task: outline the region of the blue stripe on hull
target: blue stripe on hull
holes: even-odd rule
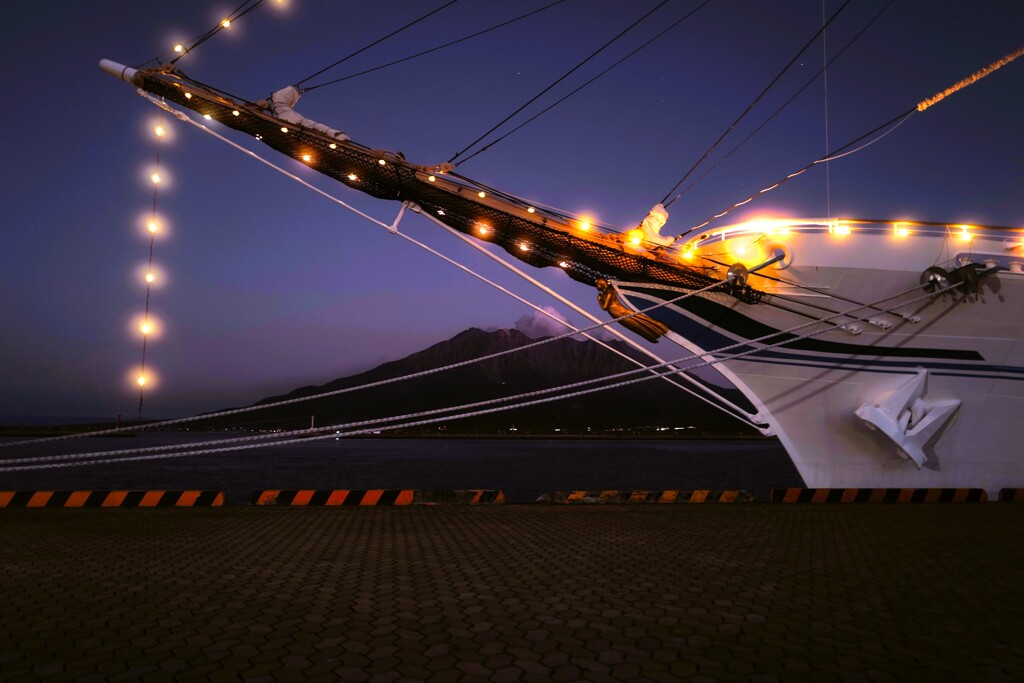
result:
[[[810,367],[855,367],[862,371],[890,374],[900,374],[917,367],[925,367],[936,375],[1024,381],[1024,367],[994,365],[975,362],[950,362],[936,357],[948,357],[948,351],[927,349],[879,347],[819,341],[814,354],[795,353],[790,350],[796,343],[758,351],[755,346],[738,341],[676,309],[674,305],[653,310],[647,314],[665,324],[669,329],[702,348],[708,350],[709,355],[716,356],[715,349],[731,347],[725,354],[749,353],[741,360],[758,363]],[[705,299],[699,301],[727,312],[734,328],[739,318],[750,322],[738,326],[760,331],[762,336],[777,330],[738,312]],[[974,358],[983,362],[983,356],[975,350],[957,353],[962,358]],[[657,298],[657,290],[643,290],[638,298]],[[767,339],[768,344],[776,343],[790,335],[780,334],[778,339]],[[892,360],[892,355],[899,355],[906,359]],[[827,350],[829,346],[837,347],[835,351]],[[624,290],[627,295],[635,290]]]

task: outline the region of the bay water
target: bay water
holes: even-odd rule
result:
[[[804,485],[780,443],[773,440],[584,439],[362,438],[317,440],[233,452],[0,473],[0,490],[217,490],[226,492],[229,504],[246,504],[252,491],[268,489],[502,489],[509,503],[532,502],[546,492],[579,490],[744,489],[766,500],[772,488]],[[96,437],[56,443],[0,448],[0,467],[12,458],[86,451],[92,452],[183,444],[230,436],[225,434],[155,433],[119,438]]]

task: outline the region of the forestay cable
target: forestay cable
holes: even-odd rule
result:
[[[311,75],[294,84],[298,88],[307,81],[335,67],[382,42],[415,25],[458,1],[459,0],[449,0],[449,1],[424,15],[361,48]],[[313,86],[305,90],[308,91],[320,86]]]
[[[638,25],[648,17],[666,4],[669,0],[662,0],[661,2],[578,64],[553,82],[532,98],[491,128],[449,159],[447,163],[453,163],[459,157],[527,107],[573,73],[579,69]]]
[[[504,27],[563,3],[567,0],[556,0],[544,6],[503,22],[432,48],[368,69],[351,74],[306,88],[306,92],[381,70],[455,45]]]
[[[832,16],[804,45],[776,75],[762,91],[704,153],[672,188],[665,194],[660,203],[667,207],[673,202],[669,200],[673,192],[681,185],[718,145],[740,122],[811,45],[825,30],[832,22],[849,4],[852,0],[846,0]]]
[[[677,236],[677,240],[690,232],[701,228],[761,195],[774,189],[791,179],[800,175],[815,165],[850,155],[863,149],[883,138],[905,122],[914,113],[921,112],[950,95],[978,81],[1024,54],[1024,45],[1016,50],[932,97],[922,101],[913,107],[862,135],[829,154],[810,163],[775,183],[738,202],[700,224],[693,227]],[[866,138],[892,125],[891,129],[855,149],[848,149]]]
[[[740,142],[731,149],[714,164],[695,179],[681,192],[671,199],[669,203],[681,198],[702,180],[719,167],[738,150],[748,142],[810,86],[823,73],[827,67],[831,66],[870,28],[896,0],[890,0],[861,30],[820,69],[810,78],[789,98]]]
[[[713,0],[705,0],[703,3],[676,21],[647,41],[581,85],[514,128],[479,149],[472,154],[461,160],[460,165],[489,149],[524,127],[582,90],[642,50],[646,48],[711,2]]]

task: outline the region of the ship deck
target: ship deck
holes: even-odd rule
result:
[[[0,509],[0,566],[5,603],[0,618],[0,668],[3,680],[350,680],[523,681],[681,680],[764,681],[1019,680],[1024,674],[1024,653],[1017,638],[1024,560],[1024,505],[990,503],[970,505],[680,505],[308,508]]]

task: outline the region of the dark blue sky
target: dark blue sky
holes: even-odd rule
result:
[[[157,150],[149,130],[159,111],[96,67],[101,57],[136,65],[205,30],[238,2],[179,1],[171,4],[105,0],[87,3],[11,3],[0,31],[0,70],[7,95],[1,117],[5,160],[0,285],[0,415],[133,415],[138,405],[128,374],[139,363],[140,341],[130,326],[145,304],[140,270],[149,244],[140,231],[152,197],[145,175]],[[321,383],[450,337],[466,327],[509,327],[530,311],[190,127],[167,121],[173,139],[161,146],[167,184],[157,202],[171,229],[154,251],[165,285],[154,290],[151,308],[163,331],[150,342],[147,363],[160,377],[146,400],[148,416],[179,415],[245,403],[307,383]],[[637,222],[821,25],[822,0],[776,2],[715,0],[692,19],[533,124],[460,168],[461,173],[516,194],[623,227]],[[342,129],[369,146],[402,151],[417,164],[444,161],[657,3],[570,0],[547,12],[445,51],[309,93],[297,107],[305,115]],[[830,165],[832,215],[1024,226],[1023,63],[1022,59],[922,114],[866,150]],[[828,71],[829,134],[836,147],[1024,43],[1024,3],[1001,0],[931,2],[900,0]],[[282,13],[269,1],[179,63],[188,74],[253,100],[315,71],[442,3],[292,0]],[[824,92],[819,81],[731,159],[671,207],[671,232],[680,232],[824,154]],[[440,44],[546,4],[546,0],[461,1],[332,71],[324,78],[346,75]],[[827,214],[825,175],[820,167],[737,212],[736,220],[767,212],[815,217]],[[694,0],[674,0],[542,102],[552,102],[697,5]],[[720,149],[727,151],[822,65],[819,41]],[[545,305],[552,305],[417,217],[402,228]],[[826,34],[830,52],[845,44],[889,0],[856,0]],[[272,158],[388,223],[398,206],[359,196],[263,149]],[[594,293],[554,272],[533,272],[594,310]],[[842,3],[825,0],[829,15]]]

